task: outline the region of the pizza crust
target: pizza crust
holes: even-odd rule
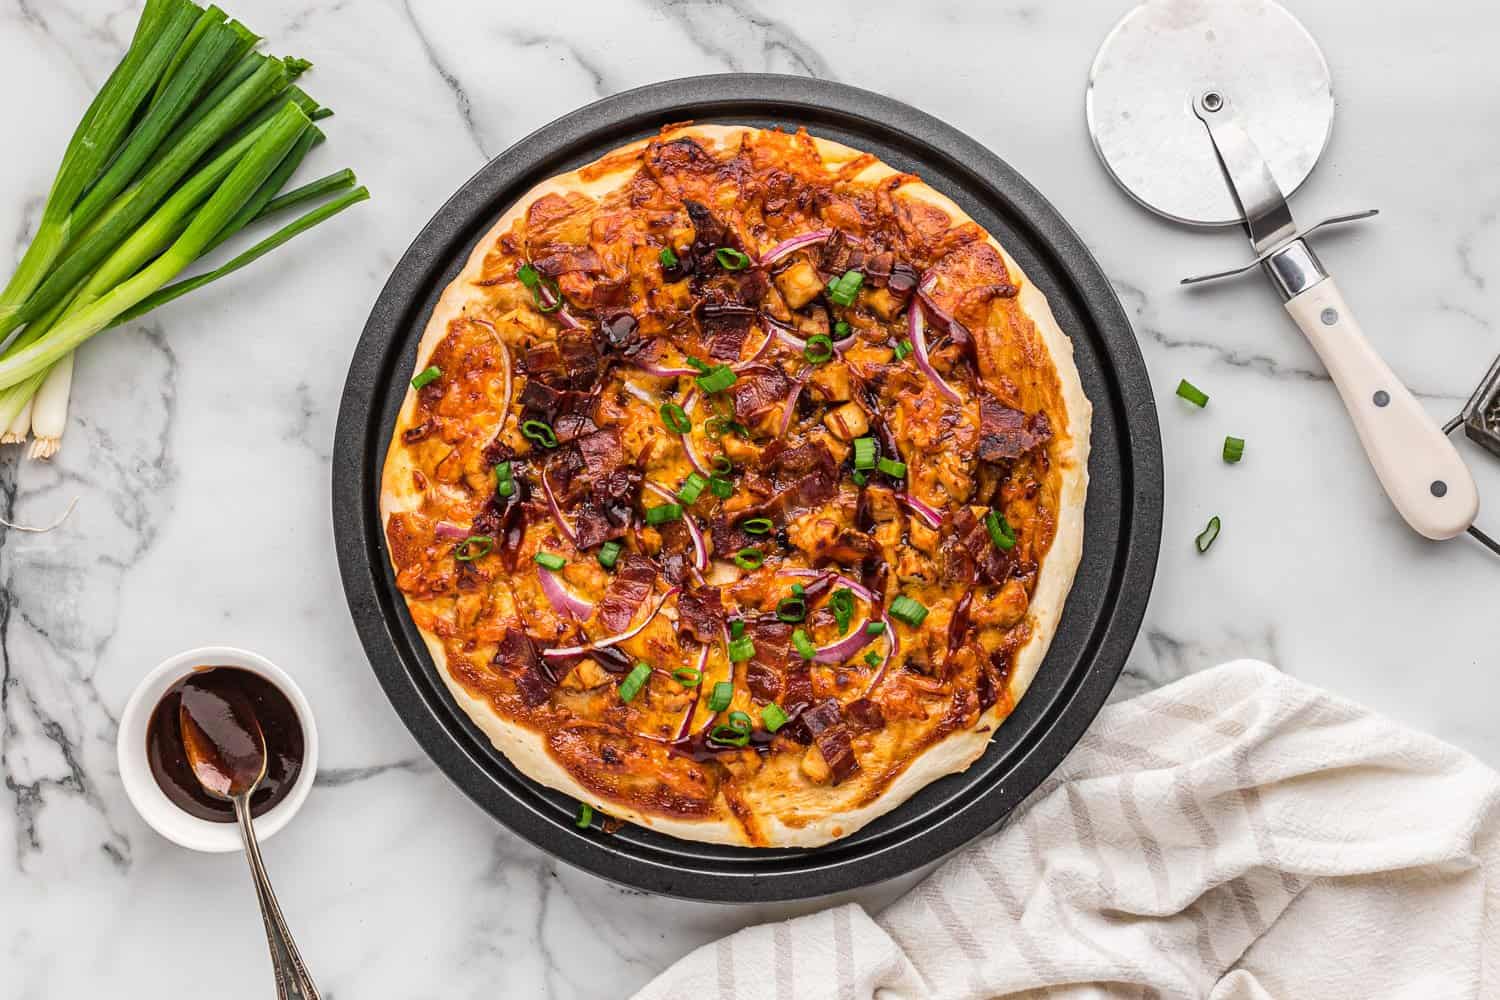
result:
[[[1048,350],[1067,414],[1066,443],[1057,456],[1061,479],[1055,535],[1042,565],[1027,614],[1032,636],[1015,653],[1005,696],[982,715],[972,728],[956,731],[920,752],[871,802],[793,826],[776,816],[757,816],[765,847],[816,847],[847,836],[895,808],[935,780],[965,770],[982,755],[998,727],[1027,690],[1054,635],[1081,556],[1092,406],[1085,395],[1073,358],[1072,342],[1057,324],[1046,298],[988,231],[987,242],[1001,254],[1013,283],[1019,286],[1018,302]],[[505,718],[455,680],[440,640],[421,628],[426,646],[454,700],[502,753],[528,778],[596,807],[599,811],[670,836],[695,841],[749,846],[743,828],[727,818],[686,820],[641,813],[615,800],[604,801],[583,786],[550,755],[543,735]],[[462,317],[489,250],[538,198],[550,193],[581,192],[595,197],[614,189],[634,173],[639,163],[629,155],[647,147],[645,138],[622,146],[585,167],[544,180],[521,197],[477,243],[464,267],[442,294],[419,342],[413,373],[423,370],[454,319]],[[385,463],[380,498],[381,521],[419,506],[421,495],[411,488],[413,467],[400,441],[399,428],[411,426],[417,405],[416,391],[408,387]],[[711,148],[723,149],[755,129],[745,125],[687,125],[664,134],[673,138],[690,137]],[[922,199],[948,213],[954,226],[973,221],[957,204],[922,181],[902,185],[901,194]],[[845,163],[865,154],[844,145],[813,136],[812,140],[826,163]],[[899,173],[877,159],[855,176],[860,181],[878,180]],[[600,162],[618,162],[621,166],[594,175]]]

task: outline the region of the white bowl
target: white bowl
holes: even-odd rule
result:
[[[211,822],[188,814],[172,802],[160,788],[148,765],[147,732],[152,712],[169,687],[196,668],[206,666],[226,666],[243,668],[265,677],[286,695],[297,715],[305,738],[302,768],[288,796],[253,821],[259,841],[265,841],[283,828],[298,811],[314,784],[318,755],[318,739],[310,704],[292,678],[264,657],[246,650],[224,646],[205,646],[178,653],[151,670],[135,689],[121,714],[117,747],[119,770],[127,795],[143,819],[161,835],[182,846],[203,852],[229,852],[243,849],[236,824]]]

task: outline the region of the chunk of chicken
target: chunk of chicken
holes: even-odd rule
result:
[[[791,308],[800,309],[818,296],[823,291],[823,283],[812,265],[807,260],[800,260],[776,275],[775,282],[783,297]]]

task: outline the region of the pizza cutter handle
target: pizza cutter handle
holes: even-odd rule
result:
[[[1325,278],[1285,302],[1286,309],[1318,353],[1339,392],[1383,488],[1402,517],[1421,535],[1439,541],[1465,532],[1477,515],[1478,495],[1473,478],[1448,437],[1369,344],[1332,278]]]

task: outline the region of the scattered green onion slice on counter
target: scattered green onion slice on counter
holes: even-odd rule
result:
[[[611,540],[602,544],[597,554],[597,560],[605,569],[612,569],[615,565],[622,549],[621,543]]]
[[[720,681],[715,684],[711,691],[706,703],[709,710],[713,712],[720,712],[729,707],[733,697],[733,684],[728,681]]]
[[[776,610],[778,620],[789,623],[802,622],[806,616],[806,603],[804,598],[796,595],[779,600]]]
[[[877,467],[880,472],[895,479],[902,479],[906,477],[907,467],[905,463],[885,457],[880,457],[877,463]]]
[[[984,522],[991,538],[996,547],[1002,550],[1009,550],[1015,546],[1017,539],[1013,529],[1003,515],[997,511],[992,510],[984,517]]]
[[[554,553],[542,551],[535,554],[534,561],[539,565],[546,569],[555,571],[566,567],[566,560],[562,557]]]
[[[692,426],[691,420],[680,405],[672,402],[662,403],[659,409],[660,417],[667,428],[679,434],[686,434],[691,430]]]
[[[1221,528],[1221,519],[1216,515],[1211,517],[1203,531],[1195,537],[1195,544],[1199,554],[1207,552],[1219,535]]]
[[[885,622],[880,621],[869,621],[865,629],[866,633],[873,636],[877,636],[883,634],[886,628]]]
[[[651,675],[651,667],[644,663],[637,663],[618,688],[620,698],[623,702],[630,703],[636,697]]]
[[[750,265],[751,261],[746,254],[733,248],[725,247],[719,247],[714,252],[715,259],[724,269],[733,271],[744,270]]]
[[[734,385],[737,380],[736,374],[727,365],[716,365],[707,372],[695,378],[697,385],[703,392],[711,394],[723,391]]]
[[[754,641],[748,636],[732,639],[728,646],[729,661],[737,663],[751,659],[755,653]]]
[[[493,548],[495,540],[491,535],[471,535],[459,542],[454,551],[454,555],[457,560],[464,562],[469,562],[481,558],[489,553]]]
[[[717,497],[721,499],[727,499],[733,495],[733,485],[730,481],[719,475],[709,477],[708,484],[711,492]]]
[[[802,629],[795,629],[792,635],[793,644],[800,656],[805,660],[812,660],[816,654],[816,648],[810,639],[806,631]]]
[[[557,447],[558,440],[552,427],[543,421],[531,419],[523,422],[521,426],[522,435],[540,447],[549,449]]]
[[[1181,379],[1175,394],[1186,400],[1195,406],[1201,408],[1205,407],[1210,397],[1185,379]]]
[[[504,461],[495,465],[493,469],[497,492],[500,496],[508,498],[516,492],[513,477],[513,469],[510,461]]]
[[[696,668],[688,667],[679,667],[673,670],[673,678],[681,685],[690,688],[700,686],[702,679],[702,672]]]
[[[544,313],[550,313],[559,310],[563,303],[557,282],[553,279],[543,276],[530,263],[521,265],[517,273],[518,278],[531,292],[534,304],[538,310]],[[542,294],[544,286],[551,296],[552,302],[548,305]]]
[[[734,562],[743,570],[752,571],[760,568],[764,563],[764,553],[758,548],[747,546],[738,551],[734,557]]]
[[[855,598],[853,592],[847,588],[839,588],[830,595],[828,606],[836,618],[840,636],[847,631],[852,620],[855,608]]]
[[[709,481],[695,471],[687,476],[677,494],[678,499],[685,505],[691,505],[699,498]]]
[[[881,661],[880,655],[874,651],[870,651],[865,655],[864,660],[866,664],[872,667],[878,666]]]
[[[818,334],[807,339],[803,352],[805,360],[814,365],[826,363],[833,357],[834,352],[832,339],[828,335]]]
[[[1243,456],[1245,444],[1245,439],[1232,436],[1226,436],[1223,446],[1222,455],[1224,461],[1231,464],[1239,462]]]
[[[878,445],[873,437],[868,436],[855,439],[854,444],[853,460],[854,468],[861,471],[876,468]]]
[[[737,639],[744,635],[746,627],[744,620],[740,618],[736,618],[730,622],[730,632],[731,638]]]
[[[658,258],[662,266],[669,268],[674,267],[679,263],[679,259],[670,247],[664,247],[659,253]]]
[[[786,713],[774,702],[762,707],[760,711],[761,721],[767,731],[773,733],[779,730],[788,720]]]
[[[909,340],[903,339],[897,343],[894,349],[894,353],[895,359],[899,361],[904,359],[913,353],[914,349]]]
[[[919,627],[929,613],[927,608],[919,602],[905,595],[899,595],[893,600],[888,612],[891,616],[913,627]]]
[[[654,526],[680,520],[683,514],[683,509],[680,504],[670,503],[648,508],[645,513],[646,524]]]
[[[730,459],[726,455],[716,455],[710,464],[716,473],[722,476],[726,476],[733,472],[733,465]]]
[[[827,298],[836,305],[847,307],[852,305],[863,283],[863,273],[857,270],[849,270],[829,284],[827,291]]]
[[[411,379],[411,384],[413,389],[420,390],[429,384],[441,377],[442,372],[439,367],[434,365],[426,368]]]
[[[753,535],[768,535],[774,528],[774,523],[769,517],[754,517],[741,522],[740,527],[746,532]]]
[[[585,803],[580,803],[578,809],[575,822],[575,826],[581,829],[586,829],[591,826],[593,818],[593,810],[591,806]]]
[[[728,746],[743,747],[749,743],[753,723],[745,712],[736,711],[729,714],[728,722],[717,725],[711,730],[708,738],[710,742]]]

